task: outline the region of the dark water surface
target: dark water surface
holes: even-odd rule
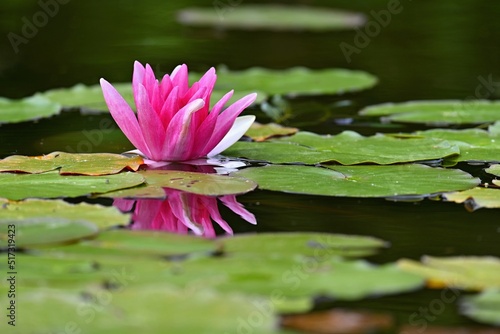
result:
[[[290,102],[299,115],[289,120],[286,125],[298,126],[305,130],[333,134],[349,129],[366,134],[388,131],[410,131],[409,127],[387,127],[359,122],[343,125],[336,120],[354,117],[359,108],[376,103],[422,99],[471,99],[483,97],[494,99],[500,96],[500,2],[467,0],[401,1],[402,12],[391,17],[391,22],[348,62],[338,45],[343,42],[354,45],[355,31],[319,33],[293,32],[222,31],[213,29],[184,27],[174,21],[175,11],[183,7],[194,5],[210,6],[213,1],[121,1],[73,0],[60,6],[58,13],[25,44],[19,45],[17,54],[6,36],[10,31],[20,35],[23,24],[22,17],[31,18],[40,8],[36,1],[9,1],[0,3],[0,96],[16,98],[53,88],[72,86],[77,83],[96,84],[101,76],[113,82],[130,81],[133,60],[150,63],[158,74],[171,71],[177,64],[187,63],[191,70],[203,71],[213,65],[224,64],[231,69],[243,69],[253,66],[283,68],[300,65],[315,68],[339,67],[364,70],[379,76],[380,84],[372,90],[340,97],[299,98]],[[306,196],[257,191],[238,198],[257,216],[258,226],[250,226],[228,211],[222,211],[236,232],[289,231],[318,231],[376,236],[390,242],[392,246],[369,260],[381,263],[407,257],[418,259],[424,254],[439,256],[464,255],[500,255],[500,211],[484,209],[471,213],[461,205],[426,200],[412,203],[387,201],[383,199],[358,199]],[[122,152],[131,148],[126,139],[116,130],[100,135],[92,130],[99,129],[101,120],[109,118],[107,114],[81,116],[78,112],[67,112],[55,118],[0,127],[0,157],[16,154],[42,154],[57,150],[84,152]],[[394,311],[402,323],[421,306],[427,305],[439,292],[425,291],[420,293],[388,297],[353,304]],[[372,19],[370,12],[387,8],[387,1],[304,1],[285,1],[289,3],[331,6],[365,12]],[[455,306],[451,305],[432,324],[461,324],[471,322],[455,314]],[[336,102],[347,99],[351,102],[346,107],[336,107]],[[470,166],[470,171],[481,177],[480,169]],[[494,82],[490,90],[483,82]]]

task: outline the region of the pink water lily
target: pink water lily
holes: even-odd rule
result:
[[[248,116],[238,117],[243,110],[253,103],[256,98],[256,93],[247,95],[224,109],[225,105],[232,96],[234,91],[227,92],[210,110],[210,99],[216,80],[215,68],[209,69],[201,78],[190,87],[188,81],[188,69],[185,64],[177,66],[170,75],[165,75],[160,81],[156,79],[152,69],[147,63],[145,67],[140,63],[135,61],[132,85],[137,115],[112,85],[104,79],[100,80],[104,98],[113,118],[126,136],[137,149],[139,154],[152,161],[184,161],[217,155],[237,141],[248,129],[255,120],[255,116]]]

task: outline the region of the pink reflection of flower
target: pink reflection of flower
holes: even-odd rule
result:
[[[142,156],[155,162],[164,161],[185,161],[218,154],[230,146],[240,138],[255,120],[255,116],[236,117],[256,99],[256,93],[247,95],[223,110],[224,106],[232,96],[233,90],[227,93],[209,110],[211,96],[216,80],[215,68],[209,69],[200,80],[189,87],[188,78],[188,69],[186,65],[177,66],[170,75],[165,75],[159,82],[155,77],[153,71],[149,65],[144,66],[136,61],[134,65],[133,79],[132,83],[137,116],[123,98],[111,84],[104,79],[100,80],[104,97],[112,116],[120,128]]]
[[[219,197],[213,197],[188,193],[174,189],[164,188],[167,198],[166,200],[148,199],[129,200],[125,199],[118,199],[112,204],[121,210],[126,211],[134,210],[132,218],[134,222],[131,229],[140,230],[160,230],[184,234],[188,233],[191,230],[194,234],[212,238],[216,235],[212,220],[216,222],[226,233],[233,234],[232,229],[219,213],[217,198],[227,207],[246,221],[252,224],[256,224],[255,216],[244,208],[242,204],[238,203],[235,195],[227,195]]]

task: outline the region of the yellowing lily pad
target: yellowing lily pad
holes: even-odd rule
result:
[[[322,31],[350,29],[361,26],[365,23],[365,18],[363,14],[326,8],[321,8],[301,6],[267,5],[249,5],[220,1],[215,1],[212,7],[202,8],[188,8],[180,11],[177,17],[178,21],[186,25],[195,26],[211,26],[219,28],[253,30],[257,29],[262,30],[275,30],[282,31],[297,30]]]
[[[49,154],[41,156],[10,156],[0,161],[0,172],[12,172],[41,173],[59,169],[60,174],[104,175],[118,173],[124,169],[129,169],[135,171],[144,163],[142,158],[138,156],[127,157],[123,155],[106,153],[84,154],[75,154],[60,152],[54,152]]]
[[[356,132],[347,131],[335,136],[323,136],[308,132],[300,132],[293,136],[262,143],[248,142],[238,142],[222,153],[225,155],[275,163],[298,163],[313,164],[334,161],[347,165],[366,163],[386,164],[437,159],[458,154],[460,149],[454,144],[444,140],[429,138],[395,138],[383,135],[377,135],[365,138]]]
[[[457,203],[464,203],[466,207],[469,211],[473,211],[482,208],[500,208],[500,188],[489,188],[475,187],[477,188],[470,189],[463,191],[443,194],[443,196],[446,200],[451,201]]]
[[[500,177],[500,164],[496,164],[492,165],[486,169],[485,170],[486,172],[496,176]]]
[[[128,172],[117,174],[102,176],[66,176],[60,175],[58,171],[51,171],[45,173],[33,174],[0,173],[0,183],[2,186],[0,189],[0,197],[6,198],[12,200],[19,200],[29,198],[45,198],[74,197],[83,196],[96,193],[102,193],[120,189],[133,187],[141,184],[145,181],[143,177],[136,173]]]
[[[0,123],[13,123],[39,119],[52,116],[58,114],[61,108],[60,104],[39,96],[34,96],[18,100],[12,100],[5,98],[0,98]]]
[[[438,101],[414,101],[399,103],[389,103],[378,105],[368,107],[360,111],[360,115],[373,116],[388,116],[383,119],[394,122],[417,123],[421,123],[437,125],[462,124],[477,124],[493,122],[500,120],[500,101],[478,100],[471,101],[451,100]]]
[[[399,260],[398,265],[402,270],[416,274],[426,278],[430,286],[440,286],[464,289],[469,290],[481,290],[493,288],[500,288],[500,259],[495,257],[480,257],[468,256],[441,258],[427,256],[422,258],[422,262],[405,259]]]
[[[492,289],[484,291],[477,295],[467,296],[462,299],[460,304],[461,308],[460,309],[461,313],[479,322],[496,326],[500,326],[500,290],[496,289]]]
[[[285,127],[275,123],[263,124],[257,123],[259,122],[254,122],[250,128],[245,134],[247,136],[251,138],[255,141],[263,141],[273,137],[293,135],[299,131],[299,129],[291,127]]]
[[[407,195],[424,195],[450,191],[450,189],[461,190],[472,188],[480,183],[479,179],[473,177],[469,174],[459,170],[436,168],[418,164],[410,164],[406,165],[382,166],[326,166],[329,168],[302,166],[288,166],[270,165],[263,167],[247,168],[231,174],[251,179],[256,182],[260,189],[305,194],[331,196],[364,197],[387,197]]]

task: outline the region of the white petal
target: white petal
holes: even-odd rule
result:
[[[228,148],[241,138],[246,132],[257,118],[253,115],[237,117],[233,125],[229,131],[217,145],[209,152],[207,156],[210,157],[214,156],[222,152]]]

